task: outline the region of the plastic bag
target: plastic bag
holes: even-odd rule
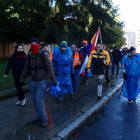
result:
[[[59,82],[56,83],[58,84],[54,87],[50,81],[50,91],[51,95],[52,95],[56,97],[57,97],[60,90]]]

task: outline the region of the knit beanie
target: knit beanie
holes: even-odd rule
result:
[[[35,42],[38,44],[39,44],[39,40],[36,38],[32,38],[30,42],[30,43]]]
[[[64,46],[62,47],[67,47],[67,42],[66,41],[62,41],[60,45],[60,47]]]
[[[88,44],[87,40],[83,40],[82,42],[83,46],[84,44],[87,45]]]
[[[47,43],[44,42],[42,45],[42,49],[44,46],[47,46]]]
[[[117,47],[118,46],[114,46],[114,51]]]
[[[131,47],[130,49],[130,53],[131,52],[135,50],[135,47]]]

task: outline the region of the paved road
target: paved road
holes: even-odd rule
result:
[[[102,108],[95,114],[93,116],[90,120],[75,132],[69,139],[70,140],[140,140],[140,95],[137,99],[133,104],[129,104],[127,103],[127,99],[123,97],[122,97],[120,101],[118,97],[120,90],[118,93],[117,92],[113,98]]]
[[[35,114],[33,104],[31,97],[29,93],[26,94],[27,100],[27,104],[25,107],[17,106],[19,107],[14,106],[17,100],[16,96],[11,98],[0,101],[0,140],[45,140],[51,138],[72,122],[78,117],[83,114],[86,110],[98,102],[97,98],[96,89],[96,84],[94,76],[93,77],[89,79],[89,85],[86,87],[84,86],[80,86],[80,80],[79,78],[79,83],[78,94],[74,99],[70,99],[70,97],[68,94],[64,96],[64,100],[61,104],[57,104],[56,102],[56,98],[50,95],[48,91],[45,100],[46,110],[49,118],[48,119],[48,126],[45,128],[41,128],[40,124],[34,125],[31,124],[32,120],[35,119]],[[111,80],[111,87],[107,87],[104,82],[103,95],[105,95],[109,92],[117,85],[121,82],[122,82],[122,78],[120,74],[119,77]]]

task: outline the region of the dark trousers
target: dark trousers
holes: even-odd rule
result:
[[[20,77],[14,77],[14,80],[17,91],[17,93],[19,101],[22,101],[25,97],[24,92],[20,84]]]
[[[116,75],[118,75],[119,71],[119,61],[113,61],[112,64],[112,75],[114,75],[114,74],[115,64],[117,68],[117,72]]]
[[[109,66],[105,66],[105,76],[107,84],[110,82],[109,75],[108,76],[109,70]]]

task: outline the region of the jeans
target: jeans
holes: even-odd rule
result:
[[[20,77],[14,77],[14,81],[16,86],[18,98],[20,102],[21,101],[25,98],[24,92],[21,85],[20,84]]]
[[[104,75],[95,75],[95,76],[97,83],[97,96],[102,96],[102,92],[103,82]]]
[[[117,70],[116,76],[117,74],[118,76],[119,70],[119,62],[118,61],[116,62],[113,61],[112,64],[112,75],[114,75],[114,69],[116,64]]]
[[[46,94],[47,82],[48,82],[47,80],[39,81],[32,81],[31,79],[29,86],[30,84],[31,96],[35,107],[36,113],[36,119],[41,119],[42,122],[46,122],[48,118],[47,114],[45,110],[45,106],[44,99]]]
[[[74,72],[73,87],[73,91],[76,92],[77,92],[78,85],[78,81],[80,69],[75,69]]]

